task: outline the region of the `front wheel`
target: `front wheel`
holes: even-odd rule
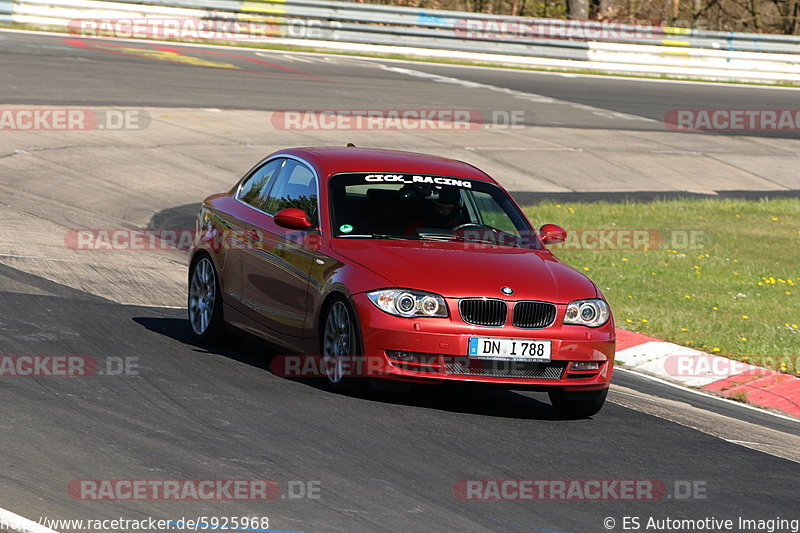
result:
[[[217,343],[225,339],[226,334],[223,316],[221,292],[217,273],[212,261],[208,256],[204,255],[193,263],[189,278],[188,303],[188,315],[193,332],[203,343]]]
[[[609,389],[603,389],[596,391],[581,391],[577,392],[565,391],[555,391],[549,392],[549,396],[551,403],[558,414],[566,418],[576,419],[589,417],[600,411],[604,404]]]
[[[360,352],[360,337],[354,313],[350,305],[343,299],[336,299],[328,308],[324,319],[321,343],[324,373],[329,384],[336,389],[345,392],[353,392],[363,388],[365,381],[362,377],[357,377],[362,369],[358,363],[363,362]]]

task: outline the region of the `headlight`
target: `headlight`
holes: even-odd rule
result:
[[[421,291],[402,289],[383,289],[366,293],[370,301],[383,311],[393,315],[404,317],[448,317],[447,306],[443,298],[436,294]]]
[[[568,304],[564,320],[564,324],[571,324],[582,325],[590,327],[599,327],[606,323],[610,317],[610,310],[608,304],[603,300],[599,299],[576,300]]]

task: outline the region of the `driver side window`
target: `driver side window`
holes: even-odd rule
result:
[[[482,223],[491,227],[519,237],[519,232],[514,223],[509,217],[507,213],[495,200],[491,195],[485,192],[477,191],[471,191],[472,197],[481,215]]]

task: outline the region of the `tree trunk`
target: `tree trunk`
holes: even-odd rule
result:
[[[584,19],[584,20],[588,18],[588,0],[568,0],[568,7],[569,17],[572,19]]]
[[[616,18],[621,15],[617,12],[615,4],[615,0],[596,0],[596,9],[595,18],[602,19],[612,18]]]
[[[672,0],[671,4],[670,23],[674,24],[679,17],[680,11],[680,0]]]
[[[703,6],[702,0],[693,0],[692,7],[692,15],[691,20],[692,24],[692,28],[694,28],[697,21],[700,17]]]
[[[798,18],[800,18],[800,2],[797,0],[790,0],[789,5],[787,9],[788,15],[785,27],[785,33],[789,35],[793,35],[797,33],[799,22]]]
[[[760,0],[750,0],[750,9],[751,15],[755,29],[759,32],[762,28],[760,13],[760,6],[759,4]]]

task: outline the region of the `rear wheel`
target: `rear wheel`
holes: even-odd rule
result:
[[[596,391],[581,391],[577,392],[563,391],[555,391],[549,392],[549,396],[551,403],[558,414],[564,417],[573,419],[590,417],[600,411],[606,399],[608,388]]]
[[[337,298],[327,309],[323,324],[321,342],[321,348],[324,372],[329,384],[338,390],[345,392],[352,392],[364,388],[365,380],[361,377],[356,377],[362,369],[360,365],[363,361],[360,351],[360,337],[354,312],[349,304],[342,298]]]
[[[218,343],[225,339],[226,333],[223,316],[221,292],[217,273],[211,259],[204,255],[193,263],[189,279],[188,302],[188,311],[189,319],[193,332],[203,343]]]

